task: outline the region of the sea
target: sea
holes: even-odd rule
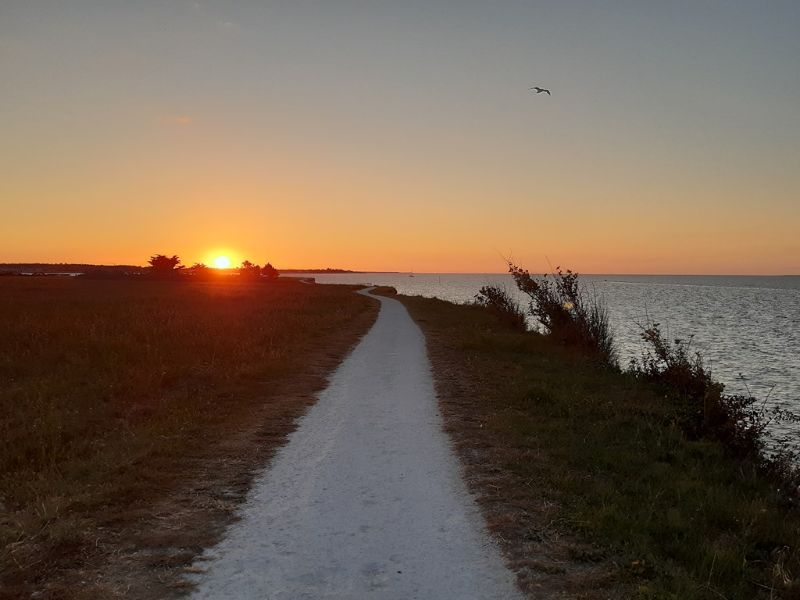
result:
[[[621,365],[625,366],[631,358],[640,358],[645,348],[641,336],[643,325],[658,322],[667,339],[682,339],[690,343],[690,350],[699,352],[713,377],[725,385],[727,393],[752,395],[768,407],[777,406],[800,413],[800,276],[603,275],[581,275],[580,280],[586,291],[596,295],[608,309]],[[457,303],[471,302],[482,285],[502,286],[526,305],[527,298],[519,292],[509,274],[387,273],[314,274],[317,283],[364,284],[393,286],[401,294],[435,297]],[[798,432],[798,427],[779,424],[773,427],[775,433]]]

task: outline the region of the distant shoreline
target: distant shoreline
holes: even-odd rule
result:
[[[79,263],[21,263],[0,263],[0,272],[27,273],[81,274],[90,271],[131,272],[144,272],[148,267],[137,265],[110,265]],[[800,277],[800,273],[770,274],[702,274],[670,273],[595,273],[581,272],[581,276],[598,277],[751,277],[764,277],[785,278]],[[409,271],[375,270],[356,270],[333,268],[290,268],[284,269],[278,268],[279,273],[286,274],[399,274],[412,273]],[[442,271],[440,272],[412,272],[416,275],[506,275],[506,271],[498,272],[456,272]],[[236,267],[226,270],[235,271]]]
[[[0,273],[25,274],[32,274],[36,273],[69,275],[80,274],[92,271],[102,271],[119,273],[124,272],[134,273],[147,271],[148,267],[136,265],[110,265],[75,263],[0,263]],[[278,269],[279,273],[292,274],[356,274],[379,273],[400,273],[396,271],[365,271],[331,268],[319,268],[301,269],[294,268],[290,269]],[[237,271],[236,267],[228,269],[221,269],[221,271]]]

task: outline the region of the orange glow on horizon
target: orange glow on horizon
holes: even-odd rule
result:
[[[559,265],[581,273],[712,274],[800,274],[800,172],[798,160],[800,78],[785,76],[796,71],[796,2],[766,12],[755,3],[692,13],[691,28],[685,25],[688,9],[660,2],[658,10],[639,2],[587,12],[568,3],[509,2],[500,11],[488,3],[473,3],[469,10],[419,11],[403,3],[374,3],[343,18],[345,9],[294,3],[236,3],[236,7],[199,8],[200,2],[150,3],[134,17],[125,3],[59,3],[7,2],[0,4],[0,79],[11,92],[0,95],[3,135],[0,139],[0,263],[66,263],[144,265],[152,254],[178,255],[186,267],[199,263],[218,269],[236,268],[245,260],[282,269],[318,268],[425,273],[493,273],[505,271],[505,256],[538,274]],[[552,89],[552,96],[531,94],[533,84]]]

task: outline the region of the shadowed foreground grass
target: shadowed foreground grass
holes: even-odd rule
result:
[[[800,598],[798,550],[800,543],[800,516],[781,504],[770,484],[758,476],[752,465],[730,460],[717,443],[687,440],[675,424],[676,406],[659,391],[629,376],[604,369],[537,334],[515,332],[483,309],[423,298],[398,296],[426,333],[446,424],[466,465],[469,484],[478,496],[493,532],[500,538],[523,587],[536,598],[572,598],[709,599]]]
[[[68,573],[75,570],[86,585],[86,569],[124,553],[121,549],[132,537],[158,548],[180,546],[182,555],[169,554],[169,565],[186,564],[202,546],[214,540],[207,537],[216,502],[230,513],[230,503],[215,488],[220,480],[242,492],[249,482],[248,472],[282,440],[326,376],[374,318],[377,304],[343,286],[317,286],[288,281],[247,283],[235,281],[197,282],[16,278],[2,278],[0,286],[0,597],[27,597],[31,590],[44,590],[44,597],[144,597],[145,591],[124,593],[125,579],[81,592]],[[153,507],[178,489],[195,486],[191,494],[157,510]],[[166,553],[148,557],[150,566],[162,568]],[[196,523],[192,521],[195,506],[208,510]],[[178,510],[185,512],[183,524],[169,521]],[[169,539],[154,539],[172,527],[176,534]],[[196,538],[180,539],[192,527]],[[130,556],[142,553],[142,547],[129,549]],[[162,598],[163,590],[150,594]]]

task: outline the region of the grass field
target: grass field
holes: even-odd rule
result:
[[[540,335],[515,331],[481,308],[455,305],[433,299],[399,296],[426,334],[445,421],[467,470],[468,484],[477,493],[492,532],[500,539],[524,587],[536,598],[708,600],[715,599],[800,598],[800,514],[781,504],[771,485],[757,474],[752,465],[729,459],[715,442],[687,440],[676,425],[676,406],[668,396],[632,377],[606,369]]]
[[[375,317],[377,304],[343,286],[316,286],[290,282],[196,282],[38,278],[1,278],[0,289],[0,597],[25,597],[37,589],[43,598],[164,597],[166,587],[179,588],[169,570],[184,565],[219,532],[213,524],[230,518],[230,508],[248,486],[250,474],[282,440],[332,369]],[[139,572],[140,590],[125,583],[140,567],[156,571],[150,586]]]

